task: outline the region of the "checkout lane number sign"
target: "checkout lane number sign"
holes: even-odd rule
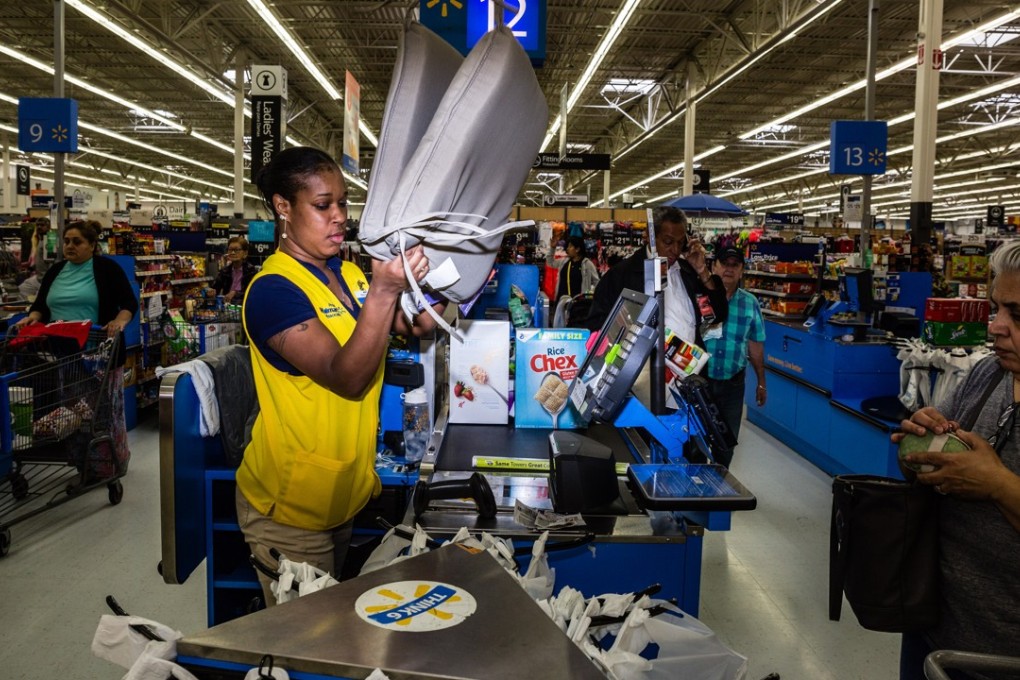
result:
[[[381,585],[364,592],[355,602],[356,613],[365,621],[382,628],[397,631],[422,632],[439,630],[454,627],[462,622],[477,610],[476,599],[462,588],[443,583],[430,581],[403,581]]]

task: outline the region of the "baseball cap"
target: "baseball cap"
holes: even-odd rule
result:
[[[715,259],[718,261],[723,262],[727,260],[734,259],[743,265],[744,261],[743,253],[740,249],[733,247],[728,247],[715,251]]]

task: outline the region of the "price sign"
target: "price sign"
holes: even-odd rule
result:
[[[23,152],[76,153],[78,149],[78,104],[76,100],[63,98],[20,98],[18,109],[18,146]]]
[[[887,123],[883,121],[832,121],[830,128],[830,174],[869,175],[884,174],[886,170],[887,152]]]

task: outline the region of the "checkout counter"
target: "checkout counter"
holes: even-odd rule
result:
[[[874,329],[879,307],[873,297],[870,270],[853,270],[841,279],[840,301],[810,304],[808,321],[766,320],[764,356],[768,390],[767,403],[759,408],[754,395],[755,381],[747,381],[747,419],[778,439],[830,475],[865,474],[900,477],[896,451],[889,438],[902,418],[909,417],[898,401],[900,363],[885,331]],[[915,310],[919,329],[926,300],[931,294],[931,277],[929,273],[899,272],[897,307]]]
[[[272,654],[293,678],[364,677],[372,667],[382,667],[394,678],[439,677],[603,677],[552,623],[509,576],[484,553],[467,562],[459,550],[443,549],[359,577],[294,602],[245,615],[242,604],[258,591],[254,573],[246,564],[244,544],[230,510],[233,504],[233,470],[215,466],[217,442],[196,436],[195,402],[189,376],[163,382],[161,408],[161,482],[164,506],[163,571],[166,582],[182,582],[203,557],[208,557],[210,629],[178,641],[178,661],[201,677],[257,666],[263,654]],[[381,475],[386,488],[404,493],[414,484],[402,524],[419,525],[435,540],[448,540],[464,526],[475,536],[484,531],[513,541],[522,574],[527,566],[529,547],[541,533],[514,522],[514,484],[486,483],[492,498],[468,500],[473,491],[428,497],[436,481],[473,474],[476,456],[528,462],[512,475],[529,477],[528,494],[542,498],[584,478],[566,476],[566,456],[550,454],[580,439],[595,449],[612,452],[608,476],[602,465],[599,481],[615,486],[610,494],[580,508],[584,524],[551,531],[546,548],[550,567],[555,570],[555,591],[568,584],[588,597],[609,592],[637,592],[659,583],[658,597],[673,598],[683,611],[698,614],[703,534],[705,529],[728,530],[731,510],[754,509],[756,499],[719,465],[686,466],[682,449],[686,440],[715,441],[692,409],[669,416],[653,416],[630,391],[648,355],[638,356],[638,338],[629,330],[591,352],[602,360],[597,371],[580,371],[593,379],[579,392],[586,408],[609,416],[603,396],[629,394],[611,409],[614,421],[591,424],[580,436],[562,430],[516,429],[511,425],[448,424],[447,389],[437,389],[436,420],[426,453],[417,471]],[[359,624],[350,603],[381,583],[413,580],[456,584],[478,597],[478,618],[432,640],[379,630]],[[665,483],[666,492],[634,470],[668,471],[702,487],[689,494]],[[437,385],[446,385],[445,352],[439,349],[434,373]],[[656,318],[656,299],[644,297],[643,320]],[[554,472],[525,472],[537,461],[547,461]],[[647,348],[654,346],[654,329],[645,336]]]

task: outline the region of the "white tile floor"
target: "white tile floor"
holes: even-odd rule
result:
[[[706,534],[703,565],[701,618],[727,643],[750,658],[749,680],[758,680],[775,671],[785,680],[894,680],[897,676],[898,636],[863,631],[846,606],[841,623],[827,621],[827,579],[830,478],[773,439],[745,422],[732,470],[758,496],[758,510],[734,515],[731,532]],[[133,457],[121,506],[109,506],[105,490],[98,490],[13,527],[12,553],[0,560],[0,676],[62,680],[121,678],[121,670],[90,655],[89,646],[100,615],[108,612],[103,598],[112,593],[129,612],[152,618],[188,634],[205,628],[205,574],[202,568],[183,586],[164,585],[156,570],[160,552],[156,418],[149,417],[131,432]]]

